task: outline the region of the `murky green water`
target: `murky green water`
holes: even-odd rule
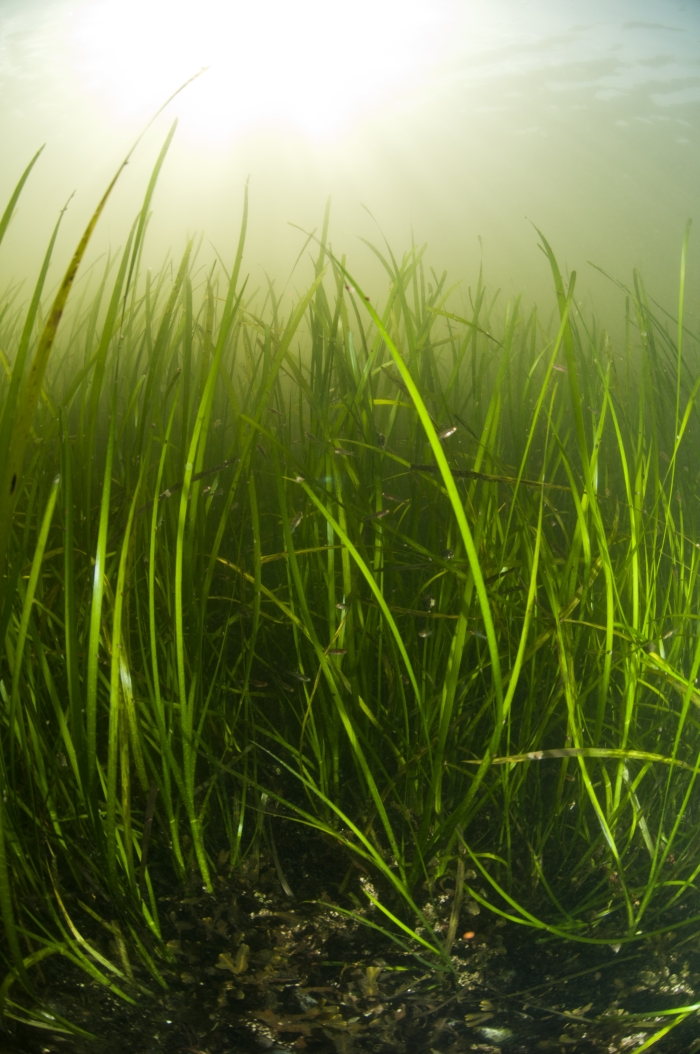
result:
[[[424,859],[437,871],[421,905],[437,950],[459,980],[458,994],[445,1001],[430,969],[415,982],[419,993],[393,1010],[408,989],[378,976],[407,969],[402,962],[387,964],[384,947],[339,939],[340,925],[328,928],[290,914],[276,884],[290,894],[270,835],[272,864],[266,869],[272,894],[255,880],[239,894],[249,898],[239,912],[223,871],[231,851],[217,847],[217,894],[222,902],[215,903],[212,893],[180,900],[163,878],[162,897],[150,890],[149,911],[168,911],[165,947],[171,947],[164,971],[175,993],[173,1005],[189,1010],[190,985],[202,986],[197,1014],[206,1009],[206,1022],[184,1015],[177,1039],[151,1049],[197,1050],[183,1045],[215,1032],[221,1023],[241,1031],[246,1043],[258,1043],[260,1035],[273,1042],[285,1036],[285,1050],[292,1049],[290,1036],[308,1036],[326,1047],[309,1045],[314,1052],[350,1049],[332,1032],[385,1013],[386,1044],[394,1043],[393,1030],[404,1018],[428,1050],[525,1049],[537,1040],[538,1049],[626,1050],[645,1034],[611,1029],[631,1013],[630,1025],[653,1004],[655,1014],[674,1007],[693,1008],[700,971],[696,938],[695,861],[697,857],[692,829],[696,825],[696,803],[692,792],[698,769],[693,751],[696,726],[684,717],[699,702],[689,658],[697,611],[697,548],[694,511],[698,506],[695,346],[688,335],[676,344],[663,313],[649,310],[640,295],[628,328],[635,331],[629,346],[641,351],[624,359],[616,340],[597,339],[565,347],[567,366],[558,345],[549,344],[540,324],[554,314],[553,275],[559,274],[551,254],[552,269],[538,249],[535,226],[545,234],[564,270],[578,269],[577,298],[584,311],[576,312],[583,332],[591,308],[615,339],[625,322],[620,291],[587,262],[629,282],[632,269],[638,267],[652,296],[673,311],[676,303],[682,237],[686,223],[697,211],[700,140],[700,9],[696,3],[508,1],[365,3],[342,9],[306,0],[295,5],[257,3],[248,7],[198,0],[198,4],[116,1],[0,0],[0,196],[4,204],[36,148],[45,143],[45,149],[22,195],[15,219],[0,253],[0,284],[35,275],[57,215],[74,190],[46,293],[64,270],[69,256],[97,201],[130,145],[168,93],[206,64],[210,68],[169,106],[149,130],[107,208],[81,271],[77,290],[91,262],[107,251],[122,247],[167,130],[178,117],[179,127],[153,199],[153,218],[145,242],[144,262],[170,282],[170,272],[160,269],[168,251],[178,260],[186,238],[194,231],[202,233],[197,258],[184,271],[183,315],[160,365],[161,334],[167,334],[167,325],[157,331],[150,298],[151,275],[138,277],[148,292],[142,303],[134,292],[105,392],[111,384],[112,406],[119,408],[116,463],[126,473],[117,497],[131,500],[136,534],[147,521],[138,519],[151,506],[138,501],[126,452],[137,449],[145,467],[142,478],[153,491],[147,554],[144,533],[135,563],[147,580],[152,668],[157,669],[159,645],[166,649],[173,643],[166,633],[156,636],[155,554],[163,551],[165,572],[173,572],[172,595],[181,606],[176,608],[176,660],[169,660],[166,706],[185,708],[185,648],[199,654],[189,639],[183,644],[183,626],[195,625],[182,616],[182,597],[189,601],[202,576],[195,562],[209,547],[191,545],[184,531],[190,483],[212,479],[202,490],[205,515],[221,516],[217,545],[224,540],[215,592],[207,593],[213,578],[207,580],[205,602],[230,600],[229,625],[236,625],[230,663],[223,644],[219,648],[224,689],[235,699],[245,696],[258,713],[256,725],[240,721],[251,746],[235,742],[238,761],[256,746],[255,738],[268,723],[278,733],[271,707],[286,715],[293,713],[295,693],[312,692],[299,710],[303,739],[320,679],[313,679],[329,655],[337,666],[326,666],[330,686],[337,687],[329,672],[354,663],[351,673],[363,674],[372,665],[341,637],[349,610],[361,603],[360,591],[354,594],[348,564],[335,564],[334,552],[351,544],[331,517],[328,485],[335,478],[339,508],[347,509],[347,494],[353,493],[353,528],[360,547],[370,539],[379,553],[382,531],[393,529],[397,540],[381,565],[376,558],[374,572],[382,572],[381,590],[369,570],[366,576],[372,595],[366,611],[377,612],[376,600],[394,629],[397,647],[408,639],[425,672],[415,697],[433,704],[438,697],[427,685],[436,686],[445,668],[444,654],[436,651],[439,640],[452,633],[451,621],[461,619],[455,593],[445,593],[441,601],[426,591],[439,579],[467,573],[450,525],[450,508],[464,519],[459,493],[468,494],[468,514],[478,484],[483,495],[482,511],[473,518],[494,535],[484,567],[483,605],[462,632],[460,648],[469,646],[484,670],[502,659],[512,673],[517,637],[499,646],[491,627],[489,602],[503,613],[499,625],[511,631],[519,598],[527,596],[526,579],[532,582],[532,595],[523,609],[523,650],[529,632],[529,619],[540,620],[532,637],[544,656],[535,681],[534,666],[528,673],[537,689],[528,690],[521,742],[514,735],[495,760],[511,776],[533,763],[537,795],[522,793],[519,806],[528,823],[537,810],[544,817],[554,802],[566,837],[589,837],[581,816],[586,801],[567,762],[589,758],[601,780],[588,786],[600,819],[604,794],[607,820],[614,829],[623,808],[629,809],[629,839],[623,830],[625,862],[612,861],[601,850],[586,852],[569,879],[529,845],[529,830],[522,839],[534,862],[529,872],[517,853],[507,861],[508,881],[513,873],[530,896],[542,867],[555,873],[566,901],[567,926],[576,914],[576,926],[608,926],[596,952],[601,959],[586,958],[586,949],[573,952],[537,944],[530,966],[529,935],[514,938],[511,944],[500,934],[506,923],[466,900],[460,917],[463,882],[477,880],[457,850],[439,847],[448,854],[440,868],[428,823],[419,826],[428,849]],[[218,383],[219,357],[197,405],[204,408],[196,419],[213,437],[193,476],[191,460],[200,439],[191,440],[194,407],[192,362],[201,363],[203,387],[211,353],[211,332],[219,332],[222,279],[206,290],[206,314],[192,314],[192,286],[197,296],[206,285],[199,267],[217,254],[227,267],[236,252],[242,196],[247,179],[250,189],[250,222],[242,271],[251,273],[250,304],[255,305],[254,287],[263,285],[267,274],[283,289],[285,309],[308,290],[310,269],[307,260],[289,282],[289,275],[304,244],[304,231],[319,226],[330,195],[332,249],[348,255],[349,267],[363,282],[359,307],[374,298],[385,304],[387,280],[363,238],[381,245],[382,233],[399,254],[412,244],[428,241],[427,263],[463,282],[448,305],[457,312],[482,263],[489,288],[503,287],[503,299],[524,292],[525,306],[512,311],[502,341],[489,332],[492,297],[481,312],[481,291],[469,316],[449,316],[468,328],[460,345],[452,333],[453,362],[472,348],[459,387],[457,366],[443,397],[428,372],[429,355],[450,342],[437,339],[433,348],[427,338],[434,320],[428,312],[441,316],[440,295],[432,285],[427,302],[416,291],[424,286],[423,275],[396,274],[394,303],[405,303],[407,289],[413,287],[420,322],[415,328],[408,308],[396,325],[397,344],[407,331],[418,333],[413,350],[421,386],[430,405],[420,420],[435,441],[430,449],[453,462],[443,478],[453,480],[450,502],[439,514],[436,465],[425,463],[431,452],[416,431],[411,400],[423,408],[422,395],[405,384],[414,382],[394,370],[403,363],[399,352],[375,367],[366,346],[354,343],[355,289],[339,280],[337,310],[327,312],[320,293],[313,302],[317,320],[342,319],[344,335],[313,329],[315,365],[308,374],[318,390],[307,406],[281,386],[272,393],[270,329],[262,341],[248,301],[236,339],[244,332],[243,348],[260,355],[251,375],[260,378],[259,404],[245,420],[259,430],[261,443],[248,442],[248,432],[234,435],[256,387],[242,368],[237,375],[232,364],[225,391]],[[31,591],[52,571],[49,561],[75,549],[82,583],[94,580],[90,561],[93,551],[103,554],[122,528],[112,529],[122,515],[121,504],[110,508],[111,452],[104,472],[93,468],[95,435],[110,425],[105,394],[99,404],[105,358],[82,390],[79,414],[71,402],[87,374],[79,372],[72,388],[78,341],[60,345],[61,363],[50,397],[39,409],[36,448],[52,435],[50,415],[62,399],[68,427],[61,420],[62,461],[54,463],[50,444],[36,454],[43,471],[31,469],[45,491],[38,505],[52,510],[46,514],[47,533],[19,555],[12,553],[22,589],[31,557],[37,568]],[[262,566],[266,565],[266,601],[276,603],[292,579],[283,580],[295,544],[302,555],[324,553],[323,586],[314,593],[308,577],[293,579],[294,595],[306,599],[307,593],[325,616],[323,647],[308,653],[303,667],[290,645],[284,663],[279,613],[270,622],[270,646],[260,670],[249,663],[244,677],[233,676],[251,625],[258,634]],[[581,747],[564,724],[553,724],[551,736],[531,736],[540,699],[550,698],[552,715],[563,696],[559,689],[562,666],[551,660],[556,651],[548,635],[580,618],[579,629],[594,631],[584,638],[591,646],[572,648],[588,678],[585,688],[566,697],[569,717],[575,702],[585,717],[585,730],[591,741]],[[544,404],[544,391],[552,391],[542,449],[553,447],[555,439],[561,451],[568,451],[572,475],[544,460],[521,478],[528,489],[517,508],[525,511],[517,539],[502,545],[502,538],[510,538],[511,512],[503,512],[516,481],[514,464],[526,468],[521,446],[525,435],[538,437],[533,421]],[[134,860],[126,857],[125,872],[141,900],[157,783],[151,783],[140,754],[140,789],[132,792],[143,835],[132,835],[141,863],[137,882]],[[378,699],[389,713],[395,698],[405,699],[405,677],[388,666],[386,701],[379,700],[383,665],[376,661],[379,689],[369,680],[358,701],[358,727],[369,737],[376,729],[383,737],[390,722],[384,728],[374,712],[380,713]],[[430,729],[430,718],[405,732],[409,765],[431,756],[437,742],[447,758],[451,749],[461,765],[468,750],[455,748],[451,737],[464,734],[458,721],[449,726],[440,713],[440,737],[425,734],[429,749],[415,748],[421,728]],[[660,820],[646,800],[641,804],[636,796],[652,765],[669,763],[675,767],[668,786],[685,788],[691,772],[693,784],[683,800],[679,789],[665,795]],[[71,559],[67,556],[55,588],[40,593],[47,611],[60,595],[66,605],[54,620],[62,628],[74,610],[70,595],[83,596],[80,618],[73,613],[76,625],[86,626],[88,586],[73,594]],[[108,876],[116,888],[116,725],[109,724],[107,831]],[[1,678],[3,704],[12,709],[20,704],[22,653],[33,599],[18,604],[12,632],[18,631],[17,663],[12,659],[12,688],[9,696]],[[81,494],[86,515],[75,498],[60,496],[64,523],[75,522],[75,530],[85,534],[75,545],[65,526],[55,524],[56,539],[47,544],[58,483],[46,488],[60,470],[68,482],[71,457],[76,494]],[[64,717],[52,694],[43,699],[51,717],[40,725],[58,781],[69,789],[65,801],[76,800],[63,746],[58,753],[51,739],[53,716]],[[699,252],[696,238],[690,240],[685,319],[688,327],[697,328]],[[623,698],[631,700],[640,668],[653,684],[639,682],[653,696],[640,694],[637,740],[628,742],[629,706],[625,725],[619,719]],[[101,698],[117,699],[132,692],[127,666],[110,658],[111,681],[99,681]],[[91,620],[85,684],[91,677],[89,693],[96,707],[100,618]],[[589,537],[580,546],[577,533],[583,522],[581,494],[600,510],[594,520],[597,563],[591,563]],[[140,417],[132,413],[144,377],[135,335],[142,324],[148,347],[154,347]],[[485,406],[502,407],[509,446],[497,444],[484,423]],[[656,917],[644,920],[649,939],[639,942],[645,884],[665,899]],[[319,895],[318,859],[297,876],[289,872],[300,901],[299,882],[310,881],[307,901]],[[318,757],[324,762],[326,742],[336,742],[340,726],[331,707],[329,719],[316,738]],[[530,579],[519,556],[521,541],[530,537],[536,522],[536,553]],[[391,822],[406,822],[410,834],[400,844],[414,847],[415,817],[404,800]],[[48,651],[63,693],[66,683],[61,663],[74,644]],[[636,884],[626,896],[627,923],[621,922],[621,876],[633,875]],[[358,391],[367,386],[361,428],[352,414],[345,415],[346,405],[357,406]],[[441,762],[435,763],[430,809],[444,791]],[[131,611],[133,630],[145,627],[146,593]],[[104,337],[104,355],[108,349],[125,271],[114,286],[114,315]],[[681,847],[670,854],[668,818],[662,814],[671,807],[678,812],[673,835]],[[661,776],[642,785],[649,802],[663,797]],[[220,1032],[208,1040],[208,1054],[231,1054]],[[333,974],[323,974],[325,967],[356,971],[344,990]],[[334,762],[326,767],[334,786],[345,789],[345,771]],[[188,770],[190,800],[211,782],[195,780],[195,763]],[[89,907],[86,915],[121,941],[119,928],[103,920]],[[153,445],[168,435],[155,484]],[[507,349],[509,370],[494,376],[498,357],[492,347]],[[485,909],[491,907],[485,887],[464,887]],[[234,503],[239,476],[231,483],[240,448],[247,470],[240,473],[241,492]],[[345,896],[347,875],[344,861],[332,893]],[[87,365],[99,301],[90,322],[85,322]],[[131,823],[128,780],[122,776],[122,808]],[[540,562],[550,575],[534,606]],[[417,802],[426,785],[424,772],[410,782]],[[623,930],[634,951],[615,960]],[[173,558],[168,557],[162,524],[169,515]],[[476,837],[490,838],[494,825],[488,812]],[[673,723],[683,699],[677,740],[688,753],[679,758]],[[578,451],[565,427],[559,428],[574,413]],[[562,764],[556,791],[547,767],[554,760]],[[308,992],[335,991],[328,1008]],[[95,515],[101,489],[104,515],[97,539]],[[626,761],[645,764],[632,785]],[[459,704],[466,697],[456,681],[446,687]],[[666,1045],[666,1051],[697,1049],[683,1032],[682,1047]],[[33,655],[27,650],[27,684],[34,685]],[[234,711],[225,699],[217,704],[222,722]],[[114,563],[111,595],[123,596]],[[172,1025],[169,996],[162,1006],[164,1025]],[[17,345],[15,337],[1,348],[11,361]],[[455,866],[455,892],[441,884]],[[366,893],[374,905],[372,888],[358,878],[358,893]],[[183,717],[183,757],[192,749]],[[515,814],[514,797],[506,795],[508,824]],[[646,577],[639,571],[640,551],[652,570]],[[90,609],[98,611],[103,595],[94,589]],[[288,851],[291,866],[300,862],[297,843]],[[13,793],[24,809],[26,795],[18,782]],[[105,954],[123,954],[118,943],[106,943]],[[331,1029],[322,1041],[311,1020]],[[387,740],[377,739],[373,756],[381,757]],[[274,347],[287,352],[273,323]],[[218,737],[210,709],[205,729]],[[591,1022],[603,1028],[596,1037],[584,1031]],[[479,766],[482,748],[463,764]],[[615,771],[615,800],[605,764]],[[278,926],[259,923],[259,917],[282,919]],[[481,401],[480,390],[493,391],[493,402]],[[418,541],[408,557],[404,537]],[[400,634],[383,593],[401,621]],[[296,742],[291,733],[280,733],[280,742]],[[551,597],[551,619],[540,598]],[[648,613],[639,618],[639,592]],[[128,748],[119,764],[129,772]],[[218,609],[211,621],[218,641]],[[399,775],[408,767],[397,752]],[[224,984],[222,970],[239,980]],[[331,365],[342,348],[347,360]],[[491,461],[482,461],[482,451],[490,446]],[[274,768],[275,795],[282,769]],[[178,310],[177,291],[167,311]],[[127,542],[123,542],[123,568],[127,568]],[[122,606],[113,623],[121,631]],[[568,646],[562,635],[558,645],[564,655]],[[471,538],[465,519],[461,539]],[[622,543],[629,544],[629,561],[622,554]],[[412,964],[418,944],[407,949]],[[82,730],[82,717],[75,716],[74,728]],[[564,404],[554,403],[558,385]],[[577,584],[578,565],[584,570],[580,587]],[[662,1017],[643,1027],[659,1028]],[[12,314],[8,313],[7,333],[12,333]],[[576,984],[560,994],[570,977]],[[470,678],[474,659],[464,664]],[[244,1022],[239,1004],[247,999]],[[585,472],[576,478],[580,457]],[[614,840],[604,826],[606,845]],[[529,304],[539,304],[539,314],[530,311]],[[678,941],[672,926],[684,930]],[[148,1033],[160,1045],[159,1031]],[[154,840],[163,839],[164,822]],[[645,853],[653,860],[648,874]],[[560,337],[570,332],[563,321]],[[245,586],[225,584],[245,579]],[[642,363],[638,382],[633,371]],[[577,369],[581,372],[582,387],[578,388]],[[538,505],[532,495],[545,495]]]
[[[5,201],[22,168],[41,142],[47,145],[0,261],[0,276],[33,273],[55,215],[75,189],[63,237],[67,252],[115,166],[147,118],[177,85],[205,64],[211,69],[170,107],[144,142],[99,231],[96,252],[121,243],[164,132],[176,114],[181,124],[157,194],[147,253],[157,266],[168,248],[179,252],[188,229],[202,231],[224,255],[235,241],[243,184],[250,175],[252,221],[245,263],[259,280],[263,271],[285,280],[304,241],[289,222],[311,229],[320,223],[326,197],[333,195],[332,240],[366,280],[385,281],[359,237],[377,238],[375,219],[396,250],[427,240],[432,265],[470,283],[482,253],[489,283],[540,301],[549,294],[550,280],[530,222],[544,230],[563,262],[581,272],[579,295],[594,299],[599,314],[611,307],[612,288],[586,265],[589,259],[626,281],[635,265],[663,303],[674,303],[683,225],[697,210],[700,163],[700,9],[697,4],[649,0],[568,0],[381,3],[332,7],[322,4],[125,3],[112,0],[3,0],[0,4],[0,195]],[[693,287],[689,309],[698,305]]]

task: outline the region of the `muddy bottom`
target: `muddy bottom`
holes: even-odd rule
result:
[[[455,974],[437,972],[428,960],[418,961],[419,944],[402,949],[384,934],[343,914],[353,907],[351,882],[339,896],[338,863],[327,848],[315,845],[284,859],[284,891],[279,868],[263,858],[232,877],[219,875],[213,895],[198,891],[157,897],[170,961],[155,960],[168,989],[160,987],[140,964],[130,959],[134,985],[125,989],[136,1001],[132,1006],[56,955],[32,971],[46,1011],[96,1037],[75,1036],[43,1029],[8,1021],[9,1035],[0,1036],[0,1051],[45,1054],[288,1054],[458,1054],[462,1052],[603,1051],[607,1054],[637,1050],[664,1023],[662,1018],[633,1021],[632,1016],[693,1004],[700,989],[700,943],[677,932],[659,940],[615,949],[540,938],[539,931],[505,922],[466,900],[452,953]],[[700,1049],[700,1021],[694,1014],[653,1046],[661,1054],[687,1054]],[[113,962],[120,962],[117,947],[84,911],[74,918],[95,948]],[[445,933],[453,900],[450,888],[433,900],[431,922]],[[382,913],[372,908],[364,918],[382,926]],[[99,915],[98,895],[91,895]]]

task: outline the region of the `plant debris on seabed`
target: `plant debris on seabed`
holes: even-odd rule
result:
[[[291,899],[283,890],[278,870],[264,854],[230,877],[218,876],[214,894],[191,888],[182,895],[161,896],[163,933],[171,959],[162,973],[169,987],[129,1005],[58,957],[41,964],[42,1002],[45,1010],[93,1035],[94,1039],[15,1024],[12,1037],[0,1035],[0,1051],[22,1051],[28,1054],[250,1054],[303,1051],[312,1054],[458,1054],[463,1051],[579,1051],[632,1052],[665,1023],[660,1016],[641,1022],[633,1016],[691,1003],[700,985],[700,946],[695,938],[684,944],[681,933],[630,947],[581,945],[539,937],[532,929],[507,923],[468,900],[462,907],[458,937],[452,949],[455,976],[431,970],[379,932],[336,909],[339,869],[326,847],[314,842],[283,861],[296,895]],[[695,1014],[653,1047],[661,1053],[700,1051],[700,1032]],[[438,932],[447,932],[453,892],[448,888],[423,907]],[[90,943],[116,958],[119,951],[93,931]],[[154,981],[133,962],[134,980],[152,989]]]

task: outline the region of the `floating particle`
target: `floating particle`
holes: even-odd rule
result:
[[[441,553],[441,558],[445,560],[450,560],[454,558],[454,550],[450,548],[445,548]]]
[[[451,436],[457,431],[457,426],[452,426],[439,433],[438,438],[443,439],[449,438]]]

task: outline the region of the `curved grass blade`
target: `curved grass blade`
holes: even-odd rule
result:
[[[28,164],[16,186],[3,214],[0,220],[0,243],[2,242],[10,222],[16,206],[24,186],[35,164],[44,148],[43,144]]]
[[[88,643],[88,663],[85,693],[86,703],[86,751],[85,769],[87,776],[88,801],[97,831],[101,830],[97,817],[97,807],[95,798],[97,757],[97,696],[98,670],[103,600],[106,575],[105,566],[107,543],[115,436],[116,392],[113,400],[106,457],[105,462],[97,542],[94,565]]]

